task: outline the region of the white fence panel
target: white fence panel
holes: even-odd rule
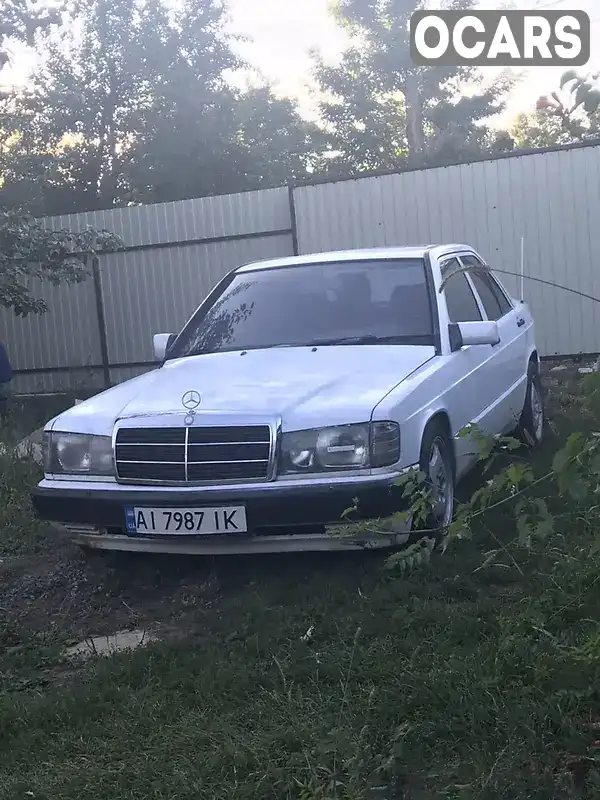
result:
[[[81,230],[88,226],[98,229],[106,229],[121,237],[126,247],[151,245],[236,236],[289,229],[291,224],[287,187],[234,194],[122,208],[49,218],[47,222],[49,227]]]
[[[15,369],[38,369],[50,366],[80,366],[99,363],[99,337],[93,281],[91,277],[82,283],[57,287],[36,281],[32,286],[34,296],[44,299],[50,309],[44,314],[30,314],[25,317],[18,317],[9,309],[0,309],[0,338],[9,344],[11,361]]]
[[[109,360],[109,364],[124,364],[145,362],[153,360],[152,335],[159,332],[178,332],[215,285],[232,269],[245,263],[264,258],[290,255],[292,251],[291,234],[274,236],[117,253],[103,256],[101,260],[101,277],[105,314]]]

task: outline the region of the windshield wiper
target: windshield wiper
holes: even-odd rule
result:
[[[431,337],[426,334],[424,335],[395,335],[385,336],[369,335],[323,339],[317,339],[307,343],[306,346],[314,347],[325,346],[348,345],[364,345],[385,343],[394,344],[424,344],[429,342]]]
[[[291,348],[319,347],[349,345],[394,344],[417,345],[433,345],[433,334],[421,334],[419,335],[394,335],[386,336],[370,335],[324,338],[300,342],[286,342],[270,344],[256,345],[248,347],[236,347],[235,350],[244,351]],[[228,347],[223,349],[195,351],[185,354],[186,357],[198,355],[222,352],[232,352]]]

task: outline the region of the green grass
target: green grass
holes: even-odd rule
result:
[[[70,547],[31,521],[24,497],[34,476],[28,465],[5,465],[4,485],[20,498],[0,512],[0,556],[8,565],[0,595],[3,618],[0,627],[0,797],[45,800],[166,800],[288,798],[302,800],[543,798],[600,797],[595,761],[600,715],[600,555],[589,555],[596,534],[588,523],[573,521],[544,545],[481,571],[483,553],[491,547],[489,532],[459,545],[403,579],[386,574],[380,554],[362,554],[214,559],[100,558],[87,563]],[[63,662],[61,645],[86,629],[90,636],[124,627],[128,612],[131,625],[156,625],[163,642],[76,668]],[[499,514],[489,523],[493,536],[507,542],[513,536],[509,514]],[[537,457],[540,472],[546,468],[552,446]]]

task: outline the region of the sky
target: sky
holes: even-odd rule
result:
[[[278,93],[295,98],[306,116],[314,116],[315,99],[311,92],[311,48],[322,52],[326,60],[334,62],[342,51],[347,39],[328,13],[328,0],[229,0],[232,31],[248,36],[251,41],[238,45],[240,54],[276,85]],[[561,68],[540,67],[523,70],[521,78],[508,97],[506,113],[496,116],[493,125],[506,128],[518,113],[532,110],[538,97],[555,89],[562,72]],[[592,20],[592,61],[580,71],[600,71],[600,0],[480,0],[478,6],[483,9],[496,9],[506,7],[525,9],[582,10],[587,12]],[[2,74],[3,83],[10,78],[18,82],[25,80],[26,71],[32,60],[23,57],[22,51],[15,50],[14,56],[19,68]],[[499,71],[489,68],[483,72],[485,79],[492,79]]]

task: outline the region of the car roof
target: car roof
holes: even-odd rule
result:
[[[271,268],[337,262],[345,262],[409,258],[423,258],[427,252],[435,258],[459,251],[474,251],[470,245],[453,243],[455,244],[436,245],[432,244],[428,245],[404,247],[390,247],[334,251],[308,254],[257,261],[239,267],[235,272],[242,273]]]

